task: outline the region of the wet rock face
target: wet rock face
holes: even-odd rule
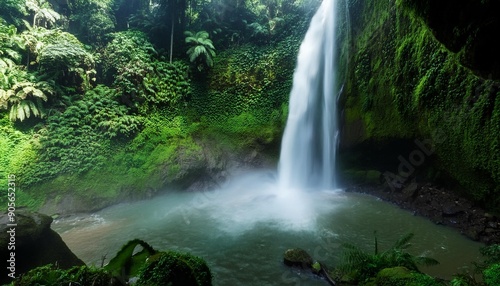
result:
[[[0,257],[12,260],[3,259],[4,269],[10,266],[9,273],[14,273],[16,277],[25,272],[36,267],[48,264],[53,264],[62,269],[67,269],[73,266],[84,265],[83,261],[76,257],[66,245],[58,234],[50,228],[52,222],[52,218],[46,215],[18,209],[15,213],[16,222],[9,221],[9,217],[6,213],[0,214]],[[0,278],[0,284],[10,283],[9,276],[3,275]]]
[[[500,10],[500,3],[496,1],[441,0],[443,1],[419,0],[403,0],[403,4],[413,9],[425,22],[431,29],[436,38],[446,46],[451,51],[459,54],[461,63],[483,77],[498,79],[500,78],[500,57],[498,52],[500,45],[499,41],[492,41],[496,36],[500,27],[500,20],[497,16]]]
[[[489,244],[500,243],[500,219],[497,217],[486,212],[469,201],[447,190],[428,184],[418,184],[414,182],[409,182],[403,188],[395,190],[385,189],[381,186],[377,187],[354,187],[347,189],[350,191],[368,193],[376,196],[382,199],[396,204],[403,208],[414,212],[414,214],[428,218],[435,223],[457,228],[465,235],[474,240]]]

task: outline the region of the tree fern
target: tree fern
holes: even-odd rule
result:
[[[38,24],[43,23],[47,27],[46,25],[55,26],[56,22],[62,18],[60,14],[53,10],[51,5],[48,1],[44,0],[26,0],[26,6],[33,14],[33,21],[32,25],[34,28]]]
[[[213,66],[213,58],[216,55],[214,46],[212,40],[209,39],[209,34],[205,31],[201,31],[194,33],[190,31],[185,32],[186,37],[185,42],[191,46],[188,50],[187,53],[191,62],[197,64],[197,68],[201,71],[205,66],[209,67]]]

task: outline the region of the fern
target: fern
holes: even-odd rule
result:
[[[213,58],[216,55],[214,46],[212,40],[209,39],[209,34],[205,31],[201,31],[194,33],[190,31],[186,31],[184,34],[186,35],[185,42],[191,46],[187,52],[191,63],[197,63],[198,70],[201,71],[205,65],[209,67],[213,66]]]
[[[422,265],[429,266],[438,264],[439,262],[432,258],[421,256],[414,256],[405,251],[407,249],[411,246],[410,242],[414,235],[415,234],[409,233],[398,239],[392,247],[383,252],[379,252],[378,247],[378,240],[375,234],[374,254],[369,254],[358,247],[350,243],[343,244],[344,249],[343,264],[339,267],[341,271],[352,276],[356,281],[364,281],[369,278],[375,276],[381,269],[402,266],[414,271],[419,272],[418,265]]]
[[[7,90],[2,90],[0,93],[0,107],[6,108],[10,108],[9,118],[12,122],[18,120],[22,122],[33,115],[35,117],[44,117],[44,110],[42,102],[46,102],[48,99],[48,95],[53,95],[53,90],[50,84],[46,82],[41,82],[35,83],[27,81],[23,82],[19,82],[15,84]]]

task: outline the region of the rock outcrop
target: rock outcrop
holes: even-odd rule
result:
[[[2,269],[9,269],[9,273],[13,273],[16,277],[36,267],[48,264],[53,264],[62,269],[67,269],[73,266],[85,265],[75,254],[74,255],[58,234],[50,228],[52,222],[52,218],[46,215],[22,210],[16,210],[15,215],[15,221],[9,221],[9,217],[7,213],[0,214],[0,256],[7,265]],[[10,283],[8,275],[2,275],[0,279],[0,284]]]
[[[412,211],[415,215],[419,215],[428,218],[435,223],[453,227],[458,229],[461,233],[474,240],[489,244],[500,243],[500,219],[494,215],[487,212],[472,202],[446,189],[427,183],[418,183],[412,181],[405,184],[400,188],[392,190],[381,186],[360,186],[347,188],[347,191],[361,192],[371,194],[385,200],[396,204],[402,208]]]

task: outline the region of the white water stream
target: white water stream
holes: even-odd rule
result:
[[[338,91],[336,80],[336,61],[335,57],[336,45],[337,0],[324,0],[311,21],[310,26],[300,47],[297,64],[293,79],[293,86],[290,97],[288,118],[282,142],[279,166],[279,180],[280,186],[284,191],[314,189],[332,189],[336,187],[335,172],[335,162],[338,132],[336,100]]]

